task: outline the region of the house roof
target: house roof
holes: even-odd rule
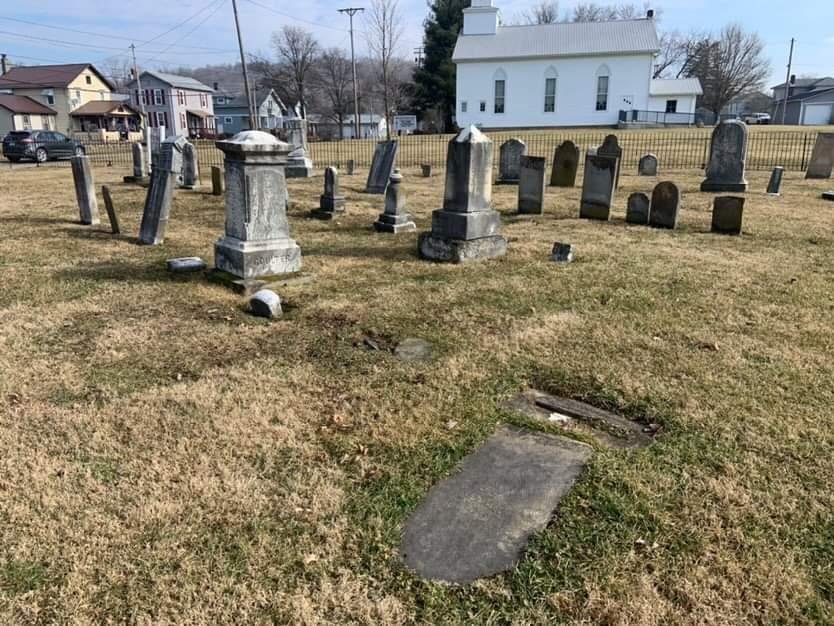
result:
[[[790,86],[793,88],[809,88],[813,89],[834,88],[834,78],[830,77],[823,77],[821,78],[799,78]],[[772,89],[784,89],[786,83],[783,82],[771,88]]]
[[[655,96],[688,95],[703,95],[703,90],[701,84],[698,78],[689,78],[685,79],[652,79],[650,89],[650,95]]]
[[[56,111],[46,106],[27,96],[7,95],[0,95],[0,106],[13,113],[26,113],[48,115],[57,115]]]
[[[190,77],[146,70],[141,73],[140,78],[147,75],[176,88],[194,91],[213,92],[214,90],[197,80]],[[131,81],[128,86],[132,89],[136,81]]]
[[[13,67],[0,77],[0,88],[12,89],[17,88],[36,88],[40,87],[61,88],[67,87],[82,72],[88,68],[96,74],[111,90],[115,89],[114,84],[101,74],[92,64],[82,63],[76,64],[26,66],[19,66]]]
[[[834,92],[834,85],[830,88],[820,89],[799,94],[788,97],[788,102],[792,102],[801,101],[812,99],[824,94],[828,94]],[[781,99],[778,101],[782,101]]]
[[[215,94],[215,101],[218,96],[226,98],[225,102],[221,103],[215,102],[214,109],[221,110],[231,108],[248,108],[248,103],[246,97],[242,94],[232,95],[228,94]],[[285,107],[273,90],[268,91],[256,92],[256,106],[260,107],[271,94],[283,111]]]
[[[498,59],[580,56],[635,53],[655,53],[660,49],[654,19],[638,19],[580,23],[556,23],[536,25],[500,26],[495,35],[459,35],[452,59],[457,62]]]
[[[104,101],[91,101],[73,110],[69,115],[74,116],[109,115],[120,109],[127,110],[120,114],[136,115],[139,113],[132,106],[121,100],[106,100]]]

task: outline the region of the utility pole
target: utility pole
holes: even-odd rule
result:
[[[351,46],[352,76],[353,84],[354,106],[355,120],[354,118],[355,128],[355,138],[358,139],[361,137],[361,130],[359,106],[358,89],[356,74],[356,69],[354,43],[353,17],[356,13],[363,12],[364,8],[352,7],[347,8],[342,8],[337,11],[349,15],[350,21],[350,29],[349,27]]]
[[[792,66],[792,58],[794,49],[795,39],[792,37],[790,48],[789,59],[787,67],[787,72],[785,84],[785,93],[781,118],[781,124],[785,125],[787,103],[790,89],[790,81]]]
[[[147,167],[150,168],[152,164],[151,133],[150,130],[150,121],[147,114],[144,98],[145,95],[141,85],[141,81],[136,61],[135,50],[135,46],[132,42],[130,46],[132,56],[133,66],[133,73],[137,84],[138,102],[142,116],[145,121],[145,129],[146,157]]]
[[[415,60],[415,64],[421,69],[423,65],[424,55],[424,47],[418,47],[414,48]]]
[[[238,15],[236,0],[232,0],[232,5],[238,40],[241,60],[244,85],[244,89],[246,94],[247,100],[249,123],[250,130],[257,130],[255,111],[252,100],[252,96],[249,83],[247,68]]]

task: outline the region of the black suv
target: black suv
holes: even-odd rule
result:
[[[58,132],[45,130],[34,130],[30,131],[12,131],[3,138],[3,155],[11,162],[18,162],[23,159],[31,159],[41,163],[51,159],[66,158],[85,154],[85,148],[81,143]]]

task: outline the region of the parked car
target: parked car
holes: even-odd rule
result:
[[[752,113],[744,116],[743,120],[747,125],[770,124],[771,122],[771,116],[767,113]]]
[[[43,130],[30,130],[28,131],[12,131],[3,138],[3,155],[11,162],[18,162],[24,159],[30,159],[41,163],[51,160],[85,154],[85,148],[81,143],[58,132]]]

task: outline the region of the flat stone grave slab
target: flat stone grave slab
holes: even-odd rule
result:
[[[421,338],[404,338],[394,349],[394,355],[399,359],[406,362],[425,362],[431,360],[432,356],[432,345]]]
[[[315,281],[315,273],[299,272],[295,274],[282,276],[266,276],[255,279],[244,279],[215,268],[208,272],[207,277],[209,281],[228,288],[240,295],[247,297],[254,295],[258,291],[266,288],[277,290],[281,288],[307,284]]]
[[[464,584],[511,569],[520,559],[531,535],[547,526],[561,498],[568,493],[592,453],[592,448],[577,441],[503,425],[483,445],[464,459],[458,472],[435,485],[410,517],[406,525],[400,551],[406,565],[422,578]]]
[[[166,266],[168,271],[174,273],[187,273],[200,272],[206,269],[207,265],[203,259],[199,257],[183,257],[179,258],[174,258],[166,260]]]
[[[610,412],[579,401],[552,395],[533,389],[529,389],[514,397],[504,404],[505,409],[518,412],[536,419],[540,419],[554,423],[565,429],[584,433],[590,436],[599,444],[607,447],[625,449],[645,447],[652,442],[656,426],[646,427]]]

